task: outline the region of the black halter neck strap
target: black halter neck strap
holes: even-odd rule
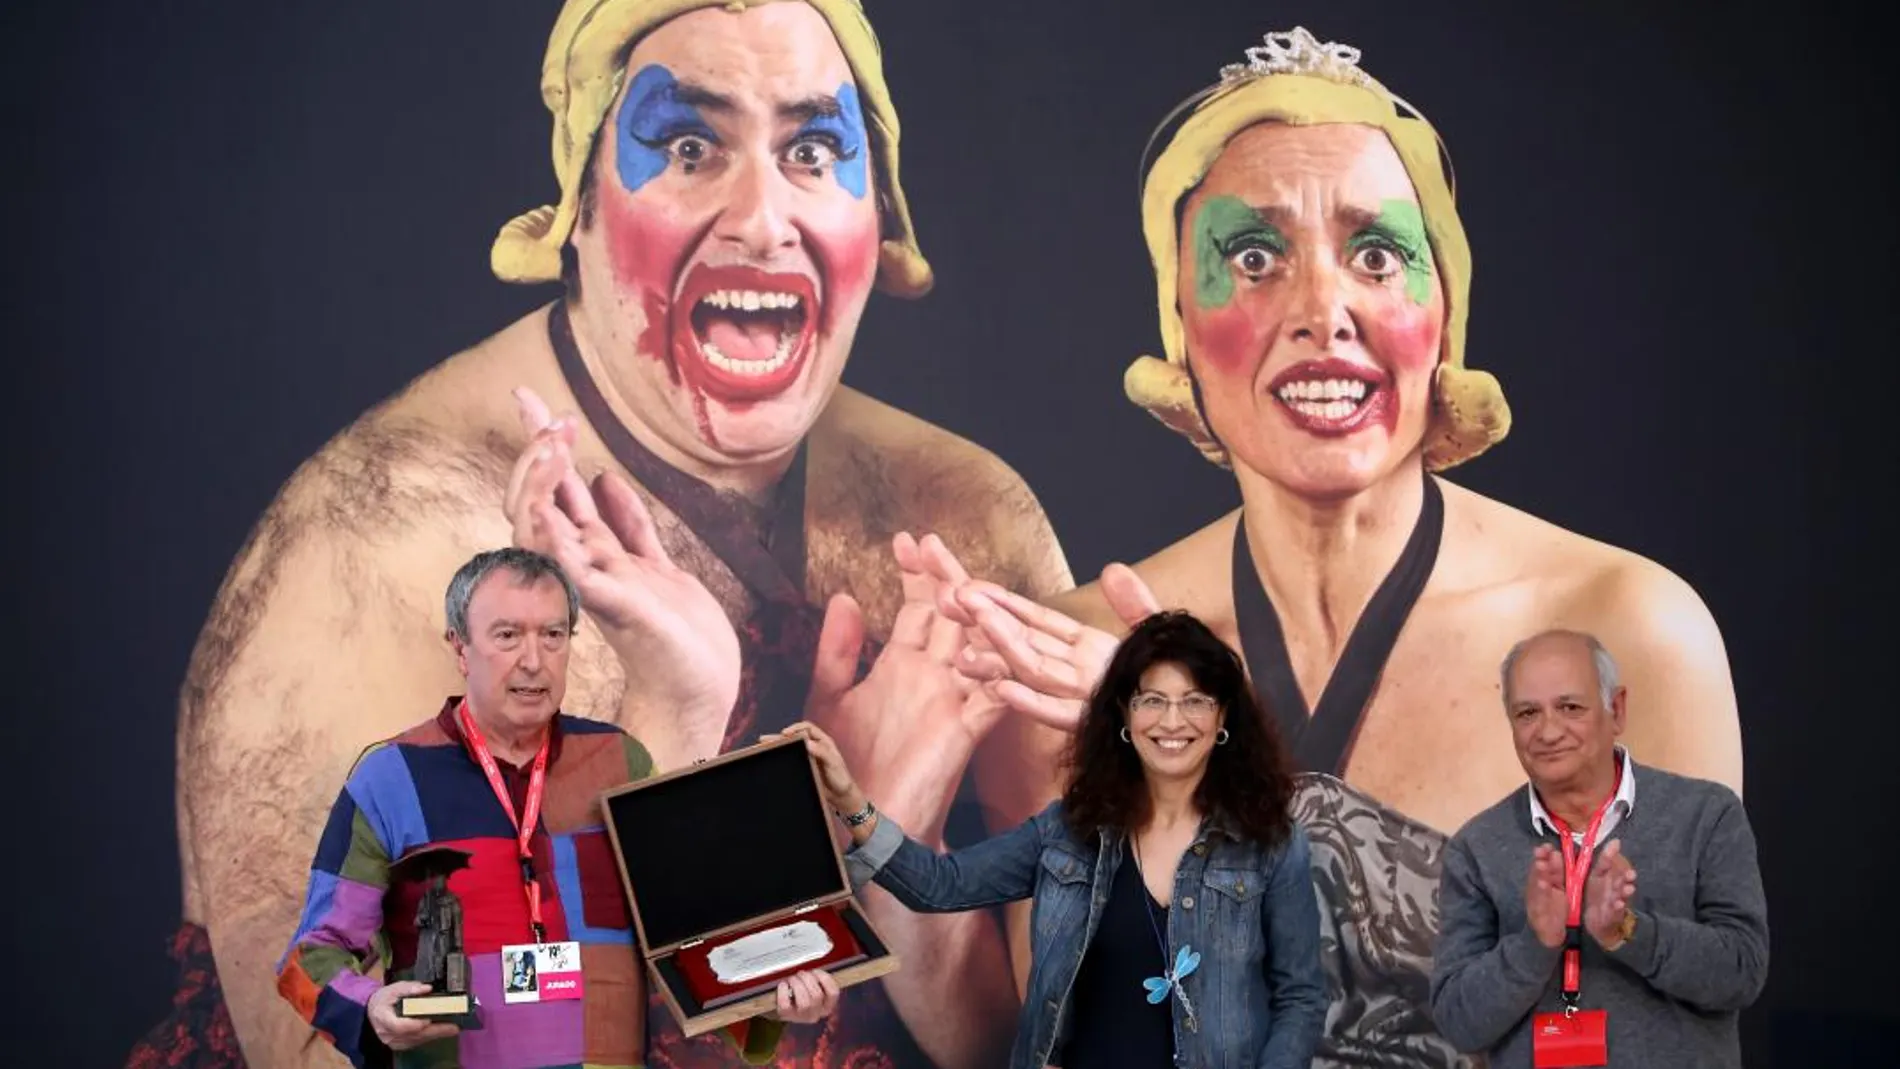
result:
[[[1367,706],[1393,648],[1436,563],[1444,524],[1442,492],[1435,481],[1426,475],[1423,508],[1403,551],[1364,609],[1311,715],[1295,675],[1277,612],[1254,565],[1243,516],[1236,529],[1233,546],[1232,581],[1237,621],[1243,652],[1254,687],[1271,710],[1299,769],[1341,775]]]

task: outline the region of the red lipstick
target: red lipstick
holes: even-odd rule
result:
[[[1269,389],[1280,409],[1296,427],[1319,437],[1341,437],[1375,425],[1391,430],[1397,414],[1390,376],[1382,370],[1335,357],[1303,361],[1288,368],[1272,379]]]
[[[682,283],[672,318],[674,359],[706,396],[729,404],[765,400],[784,392],[798,379],[813,349],[817,320],[817,289],[809,276],[792,273],[769,273],[746,267],[712,267],[700,265],[690,269]]]

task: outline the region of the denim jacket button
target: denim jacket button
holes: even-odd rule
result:
[[[1194,906],[1194,898],[1191,896],[1187,896],[1182,899],[1182,908],[1191,910]]]
[[[1195,844],[1192,849],[1196,856],[1204,856],[1206,852],[1206,848],[1204,844]]]

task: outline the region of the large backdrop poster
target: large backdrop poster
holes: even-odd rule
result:
[[[953,847],[1018,824],[1059,792],[1067,701],[990,715],[925,684],[900,703],[871,701],[913,536],[936,535],[963,568],[1045,605],[1074,634],[1125,628],[1126,591],[1102,569],[1126,562],[1164,606],[1191,608],[1238,648],[1304,772],[1296,805],[1314,843],[1331,1008],[1320,1065],[1466,1066],[1426,1014],[1439,852],[1460,824],[1522,782],[1499,698],[1498,663],[1513,641],[1552,625],[1594,632],[1624,665],[1634,757],[1742,791],[1761,839],[1774,929],[1773,980],[1745,1026],[1751,1064],[1795,1065],[1890,1013],[1843,942],[1872,894],[1803,859],[1855,851],[1853,832],[1829,827],[1874,759],[1813,741],[1818,709],[1841,710],[1827,740],[1868,730],[1840,668],[1863,641],[1829,599],[1868,526],[1841,535],[1826,481],[1859,453],[1848,359],[1890,343],[1851,309],[1876,307],[1893,221],[1849,111],[1817,80],[1763,73],[1735,23],[1562,8],[1041,2],[990,8],[849,0],[549,0],[118,10],[51,54],[91,71],[67,124],[47,123],[45,256],[86,298],[21,314],[104,429],[35,428],[78,465],[104,455],[124,475],[87,500],[97,565],[71,581],[30,575],[97,643],[37,700],[72,710],[43,763],[73,831],[121,848],[75,853],[85,976],[101,969],[124,994],[47,1037],[53,1064],[250,1067],[341,1064],[276,987],[334,792],[363,748],[431,716],[457,687],[440,593],[461,560],[518,538],[507,495],[537,398],[578,422],[578,469],[623,472],[643,492],[670,557],[714,596],[740,634],[744,684],[728,721],[663,729],[726,750],[808,714],[831,729],[879,806],[924,839]],[[1025,973],[1027,907],[923,918],[873,888],[862,899],[907,965],[847,994],[831,1022],[788,1031],[777,1064],[825,1069],[976,1069],[1004,1063]],[[579,632],[566,711],[641,729],[638,620],[605,596]],[[847,593],[863,611],[859,691],[812,675],[828,604]],[[730,1063],[718,1039],[686,1040],[654,1000],[650,1065],[683,1069]],[[577,842],[565,880],[611,897],[617,880],[605,850]],[[46,532],[82,508],[74,481],[45,468]],[[66,778],[105,769],[116,789],[81,793]]]

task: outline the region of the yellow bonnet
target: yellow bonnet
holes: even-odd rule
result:
[[[1184,111],[1192,110],[1144,178],[1142,204],[1144,232],[1155,272],[1165,361],[1144,355],[1128,368],[1123,381],[1128,397],[1191,441],[1214,463],[1229,467],[1227,452],[1208,428],[1195,397],[1178,304],[1179,245],[1176,207],[1200,182],[1233,136],[1252,125],[1270,121],[1301,125],[1335,123],[1365,124],[1384,131],[1397,151],[1417,193],[1436,264],[1444,284],[1447,309],[1440,362],[1435,374],[1431,417],[1423,453],[1429,470],[1443,470],[1478,455],[1509,432],[1510,412],[1495,376],[1463,366],[1472,260],[1435,130],[1412,108],[1358,68],[1359,51],[1344,45],[1319,42],[1302,27],[1290,32],[1267,34],[1264,45],[1247,49],[1248,62],[1223,68],[1221,82],[1185,102],[1162,126]]]
[[[672,18],[700,8],[719,7],[736,12],[776,0],[567,0],[555,22],[543,66],[541,92],[553,119],[553,163],[561,194],[559,205],[535,208],[504,225],[491,250],[491,269],[503,281],[528,283],[558,280],[561,272],[561,251],[576,222],[583,179],[596,139],[622,84],[626,51],[641,37]],[[858,0],[801,0],[816,9],[828,23],[852,71],[873,140],[886,213],[886,237],[880,248],[878,284],[885,292],[904,297],[920,297],[932,287],[932,271],[920,252],[898,176],[899,123],[883,73],[880,46]]]

